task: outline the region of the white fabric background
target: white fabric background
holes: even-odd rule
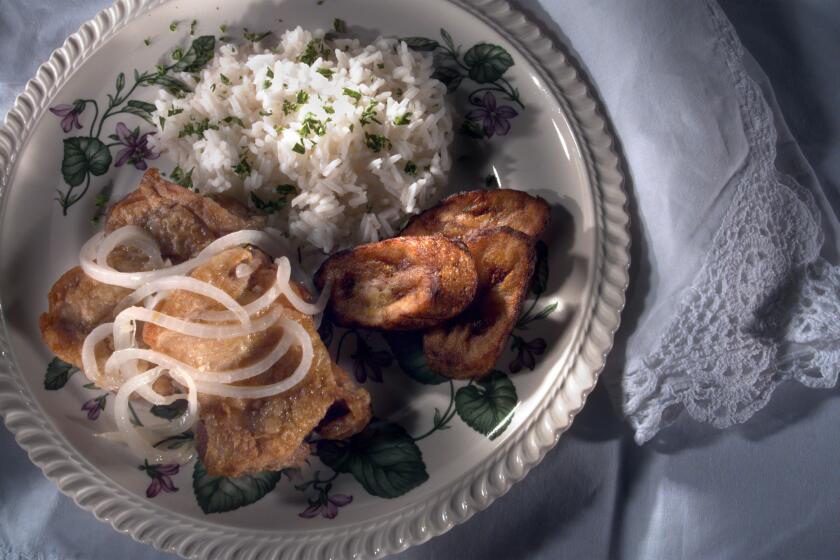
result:
[[[840,510],[839,450],[833,437],[840,414],[836,390],[818,392],[791,385],[781,388],[769,406],[743,427],[720,433],[684,420],[642,448],[634,447],[627,427],[617,419],[601,386],[571,429],[542,465],[487,511],[438,539],[403,554],[406,558],[610,557],[643,558],[835,558],[840,550],[840,536],[835,526]],[[659,189],[683,189],[668,211],[645,216],[633,234],[638,263],[622,332],[605,379],[656,341],[676,299],[702,260],[714,230],[696,236],[706,222],[719,221],[730,193],[712,197],[741,162],[747,148],[737,134],[738,114],[720,86],[721,76],[705,66],[714,48],[707,29],[698,24],[704,2],[647,0],[523,0],[520,4],[549,30],[574,45],[601,93],[629,160],[638,209],[657,201]],[[840,93],[836,63],[840,30],[840,10],[829,3],[732,0],[723,3],[753,53],[768,71],[795,134],[833,201],[840,177],[840,111],[830,106]],[[113,558],[155,558],[161,555],[101,525],[58,493],[26,459],[5,430],[0,430],[0,558]],[[65,2],[0,0],[0,103],[8,104],[49,51],[106,3],[99,0]],[[701,97],[703,104],[686,102]]]

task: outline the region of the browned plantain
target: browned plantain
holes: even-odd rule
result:
[[[479,281],[475,299],[463,313],[441,326],[427,331],[423,339],[424,354],[431,369],[451,378],[460,379],[480,377],[492,370],[517,319],[534,269],[536,258],[534,246],[530,238],[523,233],[507,227],[501,227],[472,233],[463,239],[474,258]]]
[[[322,265],[315,277],[316,286],[322,290],[329,282],[331,291],[329,308],[335,323],[344,326],[357,326],[390,330],[405,330],[426,328],[437,325],[458,314],[471,302],[476,292],[477,278],[473,259],[462,243],[437,236],[395,238],[361,246],[335,254]]]
[[[439,204],[412,218],[400,235],[407,236],[442,234],[447,237],[458,238],[478,230],[504,226],[520,231],[533,239],[537,238],[546,227],[549,217],[549,206],[544,200],[521,191],[505,189],[479,190],[455,194],[443,200]]]

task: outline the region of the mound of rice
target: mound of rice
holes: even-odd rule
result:
[[[368,46],[354,39],[325,37],[323,30],[311,32],[298,28],[284,33],[277,44],[267,47],[268,40],[249,45],[220,44],[212,60],[198,76],[180,75],[194,91],[180,97],[162,90],[155,104],[158,129],[153,141],[157,150],[169,152],[200,193],[232,193],[270,216],[270,224],[287,233],[290,238],[328,251],[391,236],[397,232],[407,216],[428,205],[451,166],[448,148],[452,138],[452,120],[445,101],[446,86],[431,77],[434,68],[431,54],[411,51],[403,41],[381,37]]]

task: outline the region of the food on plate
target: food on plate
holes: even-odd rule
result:
[[[381,37],[367,45],[341,34],[297,28],[283,33],[278,40],[270,34],[256,42],[240,45],[221,42],[208,64],[198,74],[183,72],[177,76],[192,89],[189,93],[160,91],[153,119],[158,129],[149,140],[157,150],[167,152],[178,164],[185,183],[205,194],[233,193],[244,198],[254,210],[267,216],[270,225],[284,231],[293,241],[311,243],[327,252],[394,236],[407,215],[432,203],[437,186],[444,183],[451,164],[448,148],[453,136],[451,114],[445,99],[447,87],[432,76],[435,70],[432,52],[417,52],[398,39]]]
[[[549,217],[549,206],[543,199],[518,190],[508,189],[495,189],[464,192],[450,196],[435,206],[412,218],[400,235],[407,236],[441,234],[448,237],[457,238],[479,230],[502,226],[506,226],[521,232],[533,239],[538,238],[547,225]]]
[[[479,377],[492,370],[517,319],[533,272],[536,258],[534,244],[528,236],[507,226],[488,229],[479,229],[461,238],[475,259],[475,267],[478,274],[478,288],[474,300],[461,314],[440,326],[427,330],[423,337],[423,349],[429,366],[435,371],[448,377],[458,379]]]
[[[314,431],[320,438],[347,437],[363,429],[371,417],[370,396],[332,361],[317,332],[315,324],[326,303],[324,296],[311,303],[307,290],[291,279],[291,262],[283,255],[284,243],[266,231],[243,229],[263,222],[232,201],[204,197],[162,180],[154,169],[146,174],[138,190],[116,204],[107,217],[105,232],[97,234],[81,248],[81,265],[64,274],[50,292],[48,311],[40,318],[44,341],[55,353],[81,368],[98,386],[116,392],[113,408],[118,431],[106,436],[128,444],[135,453],[153,462],[185,462],[193,452],[187,447],[171,450],[155,447],[155,440],[195,429],[198,451],[210,475],[234,476],[300,465],[310,453],[306,440]],[[171,423],[137,429],[130,420],[130,400],[138,397],[160,406],[187,399],[187,411]]]
[[[265,217],[251,214],[246,207],[234,199],[226,196],[211,197],[203,196],[181,186],[162,179],[157,169],[151,169],[143,175],[138,188],[108,210],[105,229],[109,233],[126,226],[138,226],[147,231],[160,246],[162,256],[180,262],[192,257],[212,241],[226,234],[246,229],[262,229],[265,225]]]
[[[299,311],[282,296],[267,311],[281,311],[284,318],[292,320],[302,326],[311,342],[313,355],[308,373],[298,384],[285,392],[263,398],[238,398],[198,393],[201,421],[197,428],[198,450],[207,471],[228,476],[300,466],[300,446],[305,438],[322,421],[339,394],[346,400],[345,389],[337,386],[333,363],[315,328],[311,317]],[[152,351],[159,352],[200,371],[228,371],[243,368],[265,359],[284,336],[284,326],[279,321],[265,330],[221,340],[192,336],[151,323],[144,326],[142,339]],[[277,268],[263,252],[257,249],[234,247],[220,253],[190,273],[191,277],[221,289],[242,305],[250,304],[271,289],[277,276]],[[199,318],[219,305],[199,294],[175,290],[154,309],[167,316],[186,319]],[[290,377],[301,360],[301,350],[293,345],[287,352],[262,373],[238,383],[235,387],[252,387],[269,386]],[[237,276],[236,269],[248,271],[247,275]],[[365,392],[355,386],[351,392]]]
[[[439,236],[401,237],[364,245],[337,253],[324,262],[315,277],[316,287],[329,292],[329,311],[334,322],[343,326],[356,326],[389,330],[414,330],[438,325],[460,313],[473,299],[476,293],[477,277],[473,259],[464,244]]]

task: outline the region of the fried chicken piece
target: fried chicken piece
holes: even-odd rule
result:
[[[369,393],[361,387],[337,364],[333,364],[333,372],[337,387],[336,400],[330,407],[315,432],[325,439],[336,440],[345,439],[363,430],[372,419],[371,398]]]
[[[283,305],[285,316],[301,324],[309,334],[313,344],[314,358],[310,371],[302,382],[285,393],[260,399],[241,399],[199,394],[201,424],[198,429],[201,459],[211,475],[235,476],[267,470],[277,470],[298,465],[306,455],[300,450],[305,437],[319,425],[330,407],[339,399],[358,410],[362,409],[355,403],[367,397],[356,394],[365,390],[356,387],[354,392],[344,385],[337,384],[331,357],[322,342],[310,317],[295,310],[283,297],[275,305]],[[150,348],[167,354],[196,368],[219,371],[243,367],[264,357],[283,335],[280,325],[247,336],[222,340],[196,338],[146,323],[143,330],[143,340]],[[276,274],[276,268],[260,250],[248,248],[232,248],[221,253],[193,271],[190,275],[222,289],[244,305],[256,299],[273,284]],[[202,296],[187,292],[175,291],[158,305],[158,311],[168,315],[196,320],[203,311],[222,309],[218,304]],[[300,360],[300,348],[295,345],[264,374],[235,384],[242,386],[254,386],[275,383],[291,375]],[[239,263],[255,271],[249,276],[238,278],[235,271]],[[349,434],[354,424],[347,422],[344,431]]]
[[[162,179],[157,169],[150,169],[143,176],[138,188],[112,207],[108,212],[105,227],[108,233],[127,225],[139,226],[149,232],[159,243],[164,258],[169,258],[177,263],[193,257],[207,245],[219,237],[242,229],[262,229],[265,225],[265,217],[250,215],[246,207],[229,198],[216,199],[201,195],[181,186]]]
[[[473,256],[478,274],[478,289],[475,299],[463,313],[439,327],[428,330],[423,337],[424,353],[428,364],[435,371],[454,379],[478,378],[492,370],[517,319],[534,269],[536,258],[534,245],[529,237],[523,233],[507,227],[501,227],[476,232],[466,236],[463,240]]]
[[[330,284],[330,298],[329,309],[336,323],[342,326],[358,326],[391,330],[419,329],[436,325],[456,315],[468,305],[475,293],[477,278],[472,259],[463,245],[440,236],[423,237],[401,237],[364,245],[337,253],[324,262],[315,277],[316,286],[321,289]]]
[[[80,267],[74,267],[61,276],[53,286],[48,295],[48,311],[40,316],[39,324],[43,340],[53,353],[60,359],[82,369],[81,349],[85,338],[96,326],[114,320],[114,307],[132,290],[114,286],[102,284],[85,275]],[[103,362],[111,352],[102,345],[97,348],[97,361]],[[90,379],[99,386],[104,386],[101,379]]]
[[[412,218],[400,235],[408,236],[442,234],[447,237],[458,238],[478,230],[504,226],[517,230],[535,240],[546,227],[549,217],[549,206],[543,199],[524,192],[510,189],[497,189],[495,190],[478,190],[456,194],[448,197],[435,206]]]
[[[217,237],[244,228],[262,228],[265,220],[260,217],[248,217],[246,208],[237,202],[228,199],[217,201],[197,194],[183,187],[163,180],[155,168],[145,173],[138,188],[113,207],[108,214],[105,228],[109,232],[126,225],[136,225],[142,227],[152,235],[162,248],[165,257],[170,258],[176,263],[189,259]],[[48,296],[48,310],[39,319],[43,339],[52,352],[62,359],[81,369],[81,349],[84,340],[94,327],[114,319],[114,306],[132,290],[100,283],[86,276],[78,266],[63,275],[52,288]],[[146,258],[132,248],[118,247],[109,257],[109,265],[122,272],[146,270]],[[97,349],[99,361],[110,353],[102,343]],[[102,379],[91,379],[100,387],[111,389]],[[161,378],[156,386],[163,387],[166,383],[166,378]]]

